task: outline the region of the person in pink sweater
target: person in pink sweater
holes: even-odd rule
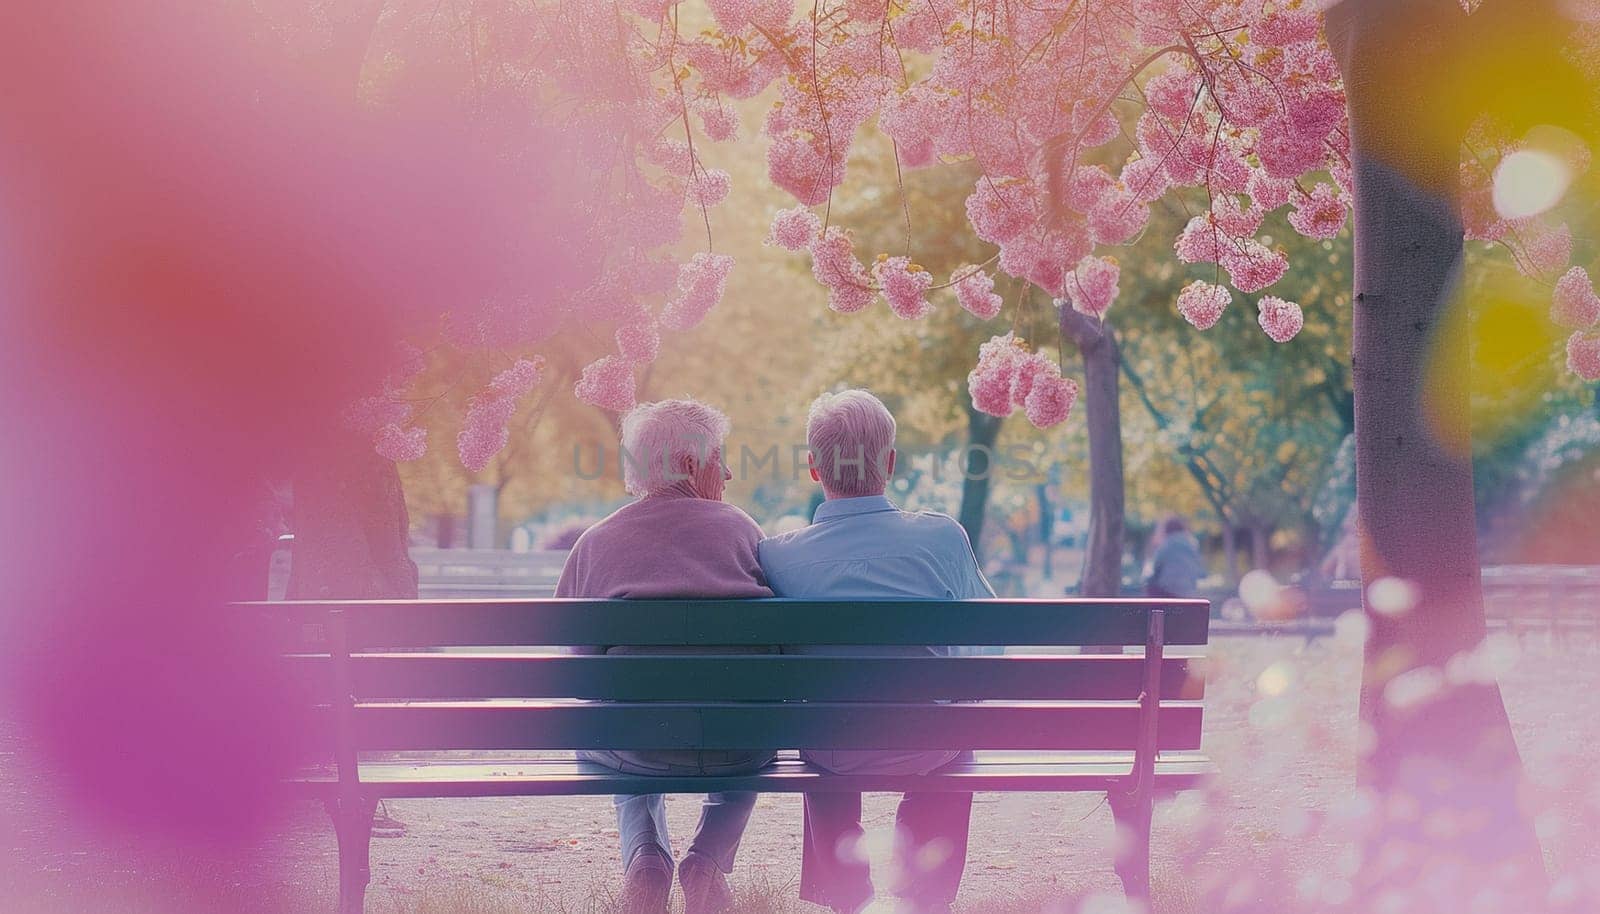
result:
[[[747,513],[721,500],[729,474],[722,457],[730,422],[720,411],[688,399],[641,404],[624,416],[621,427],[623,472],[626,489],[638,498],[585,531],[573,546],[557,584],[556,596],[620,599],[751,598],[771,597],[757,554],[763,531]],[[732,899],[726,880],[756,799],[754,792],[726,792],[706,795],[697,833],[677,869],[686,899],[686,914],[711,914],[729,909]],[[662,795],[615,796],[624,873],[623,909],[631,914],[666,914],[674,864]],[[704,752],[583,750],[580,757],[632,775],[734,774],[755,771],[770,762],[774,752],[764,750]],[[607,653],[672,652],[672,648],[622,646],[605,647]]]

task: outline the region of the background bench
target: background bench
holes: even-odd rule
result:
[[[441,549],[429,547],[412,547],[409,552],[419,571],[419,595],[421,599],[551,597],[568,553],[564,550],[517,552],[487,549]]]
[[[1150,815],[1156,794],[1196,786],[1212,769],[1200,749],[1204,680],[1197,648],[1207,642],[1210,606],[1204,601],[1109,600],[859,601],[624,601],[539,599],[495,601],[291,602],[244,604],[277,623],[296,676],[306,685],[329,763],[297,780],[327,804],[339,838],[341,912],[359,912],[368,878],[372,812],[379,798],[752,791],[1107,791],[1136,839],[1119,866],[1132,894],[1148,892]],[[734,749],[762,747],[860,749],[975,749],[975,761],[923,776],[831,775],[787,755],[756,774],[724,777],[638,777],[567,757],[481,760],[373,757],[372,753],[425,753],[449,750]],[[846,658],[809,655],[571,655],[507,650],[528,645],[617,645],[1007,645],[1025,652],[1002,656]],[[1085,645],[1136,645],[1139,654],[1076,655],[1049,649]]]
[[[1596,634],[1600,629],[1600,566],[1544,565],[1499,565],[1482,568],[1482,583],[1489,624],[1505,626],[1520,642],[1528,630],[1545,630],[1552,641],[1561,641],[1575,633]]]
[[[487,598],[502,599],[552,596],[568,553],[565,549],[522,552],[492,549],[446,549],[413,545],[408,552],[418,568],[418,595],[423,599]],[[278,545],[270,557],[266,592],[268,600],[283,600],[286,594],[293,561],[294,535],[284,534],[278,538]]]

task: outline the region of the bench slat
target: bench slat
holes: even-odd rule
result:
[[[1025,749],[1052,750],[1130,749],[1136,744],[1140,708],[1134,702],[993,702],[958,704],[844,703],[762,703],[718,704],[486,701],[482,702],[426,702],[358,705],[352,714],[356,746],[362,751],[582,749],[736,749],[758,747],[840,749]],[[1162,703],[1158,747],[1164,750],[1198,749],[1203,708],[1196,702]]]
[[[541,645],[572,646],[629,644],[689,646],[803,644],[905,645],[928,644],[983,645],[1143,645],[1151,601],[1135,599],[923,601],[810,601],[779,599],[739,601],[575,600],[527,599],[521,600],[401,601],[364,602],[302,601],[244,604],[303,623],[323,623],[334,609],[346,617],[351,650],[441,646]],[[1173,646],[1206,644],[1210,605],[1204,600],[1178,600],[1159,603],[1166,611],[1166,643]]]
[[[695,793],[748,790],[766,792],[831,791],[1099,791],[1125,786],[1132,762],[1132,754],[1084,753],[1021,754],[979,752],[972,763],[951,766],[936,774],[920,776],[832,775],[794,758],[781,758],[755,774],[720,777],[642,777],[622,774],[599,765],[570,758],[427,762],[400,761],[366,762],[360,766],[364,794],[389,798],[407,798]],[[1157,759],[1155,773],[1157,790],[1168,791],[1197,787],[1217,770],[1211,761],[1198,753],[1174,753]],[[302,786],[313,791],[331,788],[333,781],[330,773],[312,773],[300,780]]]
[[[1083,700],[1133,700],[1141,693],[1144,657],[1134,655],[873,658],[814,656],[652,656],[636,655],[580,656],[511,654],[369,654],[352,657],[352,680],[356,697],[363,701],[397,701],[410,699],[567,698],[620,701],[727,701],[731,699],[763,701],[910,701],[940,699]],[[1161,698],[1196,700],[1204,695],[1203,659],[1176,657],[1163,661]],[[331,662],[327,656],[294,657],[297,674],[313,682],[317,694],[326,696],[331,685]]]

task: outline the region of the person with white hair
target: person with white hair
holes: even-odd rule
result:
[[[622,599],[755,598],[771,596],[756,554],[762,530],[747,513],[721,500],[730,475],[722,456],[730,422],[722,413],[702,403],[687,399],[640,404],[623,417],[621,427],[623,473],[626,490],[637,498],[586,530],[573,546],[557,584],[556,596]],[[706,796],[697,833],[677,869],[686,900],[686,914],[727,911],[733,901],[726,880],[756,799],[754,792],[724,792]],[[615,796],[624,874],[622,909],[632,914],[666,914],[674,866],[663,797],[659,795]],[[629,752],[584,750],[578,756],[629,774],[664,776],[749,773],[766,765],[773,757],[771,750]],[[606,652],[658,652],[672,649],[612,646]]]
[[[824,497],[809,526],[762,540],[758,554],[768,582],[777,596],[813,599],[975,599],[995,596],[977,563],[965,530],[947,514],[901,511],[884,495],[895,466],[895,418],[870,391],[856,389],[820,396],[811,406],[807,426],[811,478],[821,484]],[[914,792],[904,794],[897,813],[896,878],[890,890],[916,912],[948,911],[956,896],[965,862],[972,795],[968,793]],[[801,898],[849,914],[854,914],[872,902],[875,893],[867,863],[853,851],[862,833],[860,793],[806,793]],[[917,752],[803,751],[805,760],[835,773],[925,774],[970,755],[959,751]],[[785,652],[828,654],[948,654],[948,647],[908,647],[786,646]]]

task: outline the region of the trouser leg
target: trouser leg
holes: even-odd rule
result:
[[[952,905],[958,892],[966,860],[972,801],[972,793],[912,792],[904,795],[898,809],[896,819],[896,866],[894,894],[922,906]]]
[[[738,848],[757,798],[755,792],[724,792],[708,794],[703,801],[701,818],[694,838],[688,852],[702,855],[716,863],[723,873],[731,873]]]
[[[617,815],[622,867],[625,872],[639,851],[649,848],[657,849],[669,861],[673,859],[665,811],[665,798],[661,795],[618,795],[613,798]]]
[[[860,853],[859,845],[863,832],[861,825],[861,797],[860,793],[831,792],[804,795],[804,833],[800,893],[803,900],[853,914],[870,901],[874,895],[868,863]]]

